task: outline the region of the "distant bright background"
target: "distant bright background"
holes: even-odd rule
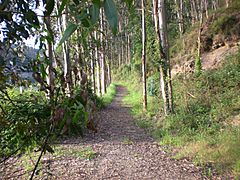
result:
[[[36,45],[35,42],[36,44],[36,39],[39,38],[39,36],[38,38],[35,34],[35,36],[31,36],[27,39],[23,41],[26,45],[37,49],[39,48],[39,41]],[[45,9],[43,6],[43,4],[40,0],[40,4],[38,8],[37,9],[33,8],[32,9],[38,16],[42,16],[45,14],[43,13]],[[3,42],[3,39],[4,37],[2,33],[2,29],[5,27],[5,23],[3,22],[1,23],[0,24],[0,41]],[[42,23],[43,22],[42,17],[38,17],[40,23]],[[17,17],[13,16],[13,19],[16,20],[16,18]],[[0,0],[0,4],[1,2],[1,0]]]

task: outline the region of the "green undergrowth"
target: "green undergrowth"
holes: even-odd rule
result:
[[[128,91],[127,95],[123,98],[123,101],[126,105],[131,107],[130,112],[135,118],[135,121],[136,125],[140,127],[146,129],[150,129],[153,125],[153,121],[150,119],[160,111],[158,110],[162,111],[162,109],[157,105],[162,102],[157,98],[152,96],[148,96],[148,104],[147,111],[143,111],[142,98],[142,87],[140,81],[139,77],[137,73],[133,73],[133,74],[128,73],[126,79],[121,73],[122,72],[118,72],[119,74],[116,75],[118,82],[119,85],[127,87]],[[122,77],[123,78],[118,78],[118,77]]]
[[[131,112],[135,117],[137,126],[148,129],[161,145],[166,145],[176,147],[179,151],[175,158],[191,157],[196,164],[208,167],[210,163],[219,173],[231,172],[237,177],[239,177],[240,171],[240,98],[239,90],[240,88],[240,51],[236,55],[232,55],[226,58],[222,66],[215,70],[211,70],[204,72],[199,76],[182,74],[174,78],[173,83],[173,87],[175,107],[175,114],[163,118],[162,112],[162,104],[159,97],[155,96],[149,96],[148,103],[148,112],[142,111],[142,88],[139,77],[134,73],[125,78],[121,78],[126,80],[120,84],[128,87],[128,95],[124,98],[124,102],[132,107]],[[206,174],[211,175],[212,168],[208,168]]]
[[[128,80],[126,81],[122,79],[121,78],[118,82],[119,85],[127,87],[128,91],[127,95],[123,98],[123,102],[126,104],[131,106],[131,114],[136,117],[150,117],[158,111],[158,108],[154,105],[153,104],[157,103],[158,100],[156,98],[149,96],[148,97],[148,110],[147,112],[143,111],[142,104],[142,88],[141,84],[135,74],[131,75],[131,73],[127,78]]]
[[[70,147],[59,146],[55,147],[55,152],[57,153],[53,154],[58,157],[59,155],[60,157],[65,156],[65,157],[67,156],[80,158],[85,159],[91,160],[95,158],[97,155],[97,153],[90,147],[79,148],[71,147]]]
[[[24,151],[39,146],[43,139],[46,135],[48,131],[50,124],[49,119],[51,114],[51,110],[47,101],[43,93],[30,89],[22,94],[21,95],[18,89],[13,88],[8,90],[8,99],[12,99],[10,100],[0,101],[1,108],[2,112],[0,110],[0,156],[8,155],[14,152],[19,150]]]
[[[52,115],[54,118],[56,123],[50,141],[54,141],[58,137],[63,135],[72,136],[82,136],[85,131],[91,112],[90,108],[94,108],[95,104],[100,109],[112,102],[113,99],[116,93],[116,85],[112,84],[108,87],[106,95],[98,97],[89,90],[88,94],[89,108],[86,101],[81,95],[81,88],[74,89],[73,97],[69,98],[69,97],[58,96],[55,107],[52,106],[44,93],[33,88],[28,87],[21,95],[18,88],[8,88],[8,96],[0,98],[0,158],[23,153],[37,149],[42,146],[42,143],[49,131]],[[51,148],[49,145],[49,149],[51,152]]]
[[[233,55],[227,58],[226,59],[222,67],[218,69],[204,72],[198,77],[193,76],[189,77],[180,76],[174,79],[175,107],[176,114],[168,116],[165,120],[159,123],[159,132],[162,144],[168,144],[177,146],[182,149],[178,155],[178,159],[185,156],[193,158],[197,164],[205,165],[211,163],[219,172],[224,173],[224,171],[232,171],[237,176],[239,176],[240,146],[240,97],[239,91],[240,87],[239,81],[240,77],[240,51],[237,55]]]
[[[98,103],[97,101],[97,106],[100,108],[106,107],[108,105],[112,102],[115,96],[117,91],[116,90],[116,84],[114,84],[112,83],[107,89],[107,93],[105,94],[101,97],[100,96]]]

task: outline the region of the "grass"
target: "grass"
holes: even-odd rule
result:
[[[204,165],[211,163],[217,168],[218,172],[223,173],[227,171],[231,171],[237,176],[239,176],[240,146],[240,122],[239,118],[240,110],[240,104],[239,83],[240,75],[239,71],[240,67],[240,51],[237,55],[233,55],[227,58],[224,65],[219,69],[205,72],[199,77],[191,77],[185,80],[181,76],[174,80],[174,86],[176,109],[176,114],[167,117],[161,124],[161,129],[159,129],[161,136],[160,143],[173,145],[181,147],[182,149],[178,155],[178,157],[191,157],[197,164]],[[193,94],[195,98],[188,96],[188,93]]]
[[[142,89],[136,74],[128,75],[128,78],[123,78],[128,80],[120,83],[128,87],[128,95],[124,98],[124,102],[132,107],[131,113],[136,118],[136,124],[140,127],[148,129],[161,145],[168,145],[178,147],[179,151],[175,158],[180,158],[187,157],[192,159],[197,164],[207,167],[211,163],[219,173],[231,172],[236,177],[240,177],[240,121],[239,117],[240,111],[240,96],[239,92],[240,86],[239,82],[240,76],[240,51],[237,55],[228,56],[220,69],[203,72],[199,77],[193,75],[189,77],[185,77],[181,75],[175,78],[173,82],[174,97],[175,103],[175,114],[169,116],[165,118],[161,118],[162,110],[161,102],[158,97],[149,97],[148,105],[148,112],[142,110]],[[206,174],[211,178],[212,172],[212,168],[206,168]]]
[[[132,145],[133,143],[133,141],[128,137],[124,137],[122,141],[123,144],[126,145]]]
[[[56,147],[55,150],[55,154],[53,155],[60,156],[67,156],[78,157],[84,159],[92,160],[93,159],[97,156],[97,153],[90,147],[81,148],[67,147]]]
[[[107,89],[107,93],[102,96],[101,99],[103,107],[104,107],[111,103],[113,100],[116,94],[116,84],[111,84]]]
[[[152,124],[149,122],[147,123],[140,119],[142,118],[149,118],[156,114],[156,113],[160,111],[158,110],[163,111],[163,109],[158,108],[161,107],[161,100],[153,96],[148,96],[148,108],[147,106],[148,111],[147,112],[143,111],[143,107],[142,100],[143,99],[142,92],[142,86],[140,82],[139,78],[135,78],[140,76],[136,73],[130,74],[124,73],[127,77],[125,78],[125,76],[121,74],[120,75],[118,74],[119,77],[123,77],[123,79],[118,78],[118,84],[123,86],[127,87],[128,91],[128,94],[123,98],[123,102],[126,104],[131,106],[131,114],[137,119],[136,122],[137,124],[141,126],[145,126],[149,127],[150,126],[146,124]],[[125,79],[128,79],[127,82]],[[159,106],[157,105],[158,103],[159,105]]]

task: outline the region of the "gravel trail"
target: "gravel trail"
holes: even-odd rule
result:
[[[55,172],[56,177],[63,179],[89,179],[93,180],[108,179],[134,179],[138,180],[143,179],[156,180],[165,179],[184,179],[188,180],[195,179],[206,179],[201,173],[201,170],[188,161],[184,160],[179,161],[171,159],[167,153],[163,151],[159,145],[149,136],[145,133],[143,129],[137,127],[134,123],[134,119],[129,113],[129,108],[124,106],[122,102],[122,98],[127,92],[124,87],[118,86],[115,100],[107,107],[98,113],[98,133],[95,134],[91,133],[87,134],[83,139],[67,140],[63,143],[67,146],[75,146],[75,148],[84,147],[91,147],[96,154],[96,157],[90,160],[75,158],[69,158],[67,162],[64,158],[52,162],[50,166],[56,167],[62,171],[60,172]]]
[[[71,138],[64,140],[57,146],[61,148],[61,153],[57,152],[52,155],[46,155],[43,159],[41,173],[34,178],[39,179],[65,179],[70,180],[74,179],[99,180],[107,179],[120,180],[169,180],[167,179],[175,180],[179,179],[184,180],[206,179],[206,177],[202,175],[202,170],[186,160],[175,160],[171,158],[169,154],[164,151],[150,136],[146,134],[144,130],[136,126],[133,118],[129,113],[129,107],[124,106],[121,99],[126,95],[127,91],[125,87],[117,86],[117,95],[112,103],[97,114],[98,128],[97,126],[98,132],[94,134],[90,132],[85,135],[84,138]],[[89,149],[89,158],[83,158],[78,155],[78,152],[87,148]]]

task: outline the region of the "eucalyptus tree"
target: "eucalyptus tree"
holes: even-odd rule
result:
[[[44,18],[44,22],[48,31],[48,32],[51,36],[51,38],[46,40],[47,48],[47,52],[46,54],[48,58],[48,65],[47,70],[46,70],[48,75],[47,80],[48,87],[47,92],[50,99],[51,100],[53,100],[54,96],[54,92],[55,88],[54,83],[54,75],[53,70],[54,66],[53,48],[53,41],[54,37],[50,34],[52,34],[51,24],[51,20],[50,16],[48,16]]]
[[[197,50],[197,54],[195,62],[195,72],[198,76],[200,74],[202,69],[201,56],[201,35],[203,23],[203,2],[201,1],[200,5],[199,9],[200,7],[200,16],[199,14],[200,18],[199,24],[198,35],[198,40],[197,44],[198,44]]]
[[[183,11],[183,7],[184,3],[183,5],[183,0],[175,0],[177,14],[177,18],[179,29],[180,34],[182,35],[184,32],[184,24]]]
[[[100,32],[101,30],[100,37],[100,41],[101,45],[100,54],[101,70],[101,85],[102,89],[101,91],[103,95],[106,93],[106,69],[105,48],[104,33],[103,35],[104,31],[104,19],[103,8],[101,8],[100,11]]]
[[[141,1],[142,15],[142,75],[143,91],[143,108],[146,112],[147,108],[147,93],[146,76],[146,41],[147,43],[146,36],[146,22],[145,18],[146,20],[145,14],[146,4],[145,0],[143,0]]]
[[[172,113],[173,111],[173,100],[172,93],[171,74],[170,65],[169,54],[168,50],[169,51],[167,35],[167,28],[165,6],[165,1],[163,0],[153,0],[153,7],[154,21],[156,34],[157,36],[160,55],[160,61],[159,59],[160,67],[159,65],[160,73],[160,84],[162,96],[164,103],[164,111],[166,115]]]
[[[66,41],[62,43],[62,49],[64,60],[64,76],[66,87],[66,94],[71,97],[72,95],[72,78],[71,69],[70,52],[69,41]],[[67,5],[64,10],[60,21],[62,23],[58,25],[60,29],[62,26],[62,31],[65,31],[69,22],[68,23],[69,17],[68,13],[69,11]]]
[[[95,54],[96,66],[96,70],[97,86],[97,92],[99,96],[102,94],[101,81],[101,72],[100,74],[101,70],[100,61],[99,57],[99,53],[98,49],[99,49],[98,45],[95,45]],[[94,33],[94,36],[97,41],[98,39],[98,34],[96,30]]]

